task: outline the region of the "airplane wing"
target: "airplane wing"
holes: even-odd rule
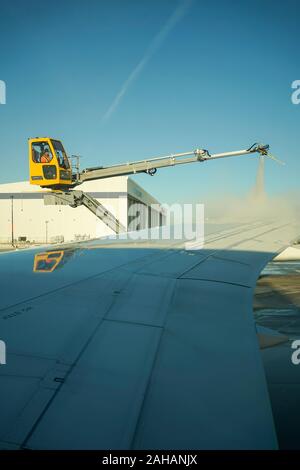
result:
[[[25,250],[0,255],[0,338],[5,341],[7,349],[6,365],[0,365],[0,448],[53,449],[272,449],[277,447],[276,436],[264,372],[259,350],[252,309],[254,286],[264,265],[300,234],[299,226],[285,223],[255,223],[223,227],[216,226],[207,229],[204,249],[186,250],[181,241],[140,243],[115,240],[97,240],[78,244]]]

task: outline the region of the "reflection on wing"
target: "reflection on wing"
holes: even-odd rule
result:
[[[64,265],[66,263],[72,258],[76,250],[74,249],[66,249],[64,250],[48,251],[41,253],[35,254],[34,259],[34,264],[33,271],[37,273],[51,273],[55,270],[59,268],[61,269]]]

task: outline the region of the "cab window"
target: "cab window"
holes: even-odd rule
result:
[[[33,162],[38,163],[49,163],[52,161],[53,157],[49,144],[46,142],[34,142],[32,145],[32,158]]]
[[[65,169],[69,169],[70,167],[68,159],[63,146],[60,141],[53,140],[51,141],[55,151],[59,165],[61,168]]]

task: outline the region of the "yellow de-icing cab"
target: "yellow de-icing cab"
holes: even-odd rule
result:
[[[47,137],[37,138],[29,139],[29,160],[30,182],[31,184],[54,189],[61,189],[70,187],[72,184],[72,169],[69,160],[62,144],[60,141]]]

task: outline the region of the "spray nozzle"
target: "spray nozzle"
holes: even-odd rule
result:
[[[260,155],[264,156],[268,156],[269,149],[269,145],[265,144],[267,145],[258,144],[257,147],[256,151],[259,153],[260,153]]]
[[[254,153],[257,152],[261,155],[266,156],[268,155],[269,147],[269,145],[267,144],[263,144],[255,143],[247,150]]]
[[[255,143],[247,150],[254,153],[256,152],[260,154],[261,156],[265,156],[273,160],[282,165],[285,165],[285,163],[272,155],[272,154],[269,153],[269,145],[267,144],[261,144]]]

